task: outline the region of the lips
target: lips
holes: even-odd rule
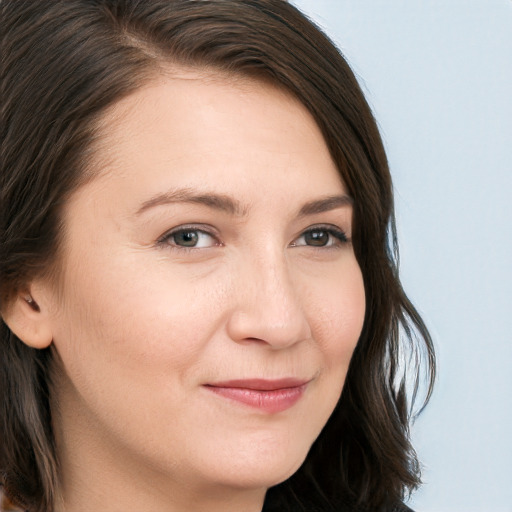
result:
[[[310,380],[291,378],[284,378],[275,380],[255,379],[233,380],[213,383],[205,385],[206,389],[221,397],[259,410],[271,414],[281,412],[290,408],[298,402],[303,395]]]

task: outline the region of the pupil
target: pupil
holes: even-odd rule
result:
[[[196,245],[198,240],[198,236],[197,232],[193,231],[184,231],[178,233],[174,235],[174,240],[177,245],[192,247]]]
[[[305,234],[305,240],[308,245],[319,246],[324,246],[328,244],[329,238],[329,234],[325,231],[316,230],[318,231],[311,231]]]

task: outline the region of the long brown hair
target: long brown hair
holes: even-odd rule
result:
[[[409,438],[412,403],[420,375],[419,362],[423,359],[429,397],[434,376],[434,352],[427,328],[401,288],[397,268],[397,245],[394,225],[392,185],[382,141],[370,109],[349,66],[332,42],[308,19],[284,0],[1,0],[0,11],[2,28],[1,53],[0,295],[2,311],[31,278],[57,269],[62,207],[70,193],[94,173],[88,164],[99,122],[106,109],[155,76],[162,64],[179,64],[267,80],[285,88],[309,109],[319,126],[348,191],[354,199],[354,248],[365,282],[366,312],[364,328],[351,362],[342,396],[335,410],[301,468],[290,479],[268,491],[264,510],[331,510],[338,502],[362,510],[388,510],[419,484],[419,465]],[[27,347],[0,321],[0,483],[12,500],[32,512],[51,512],[57,485],[58,459],[53,440],[50,403],[52,349],[38,350]],[[413,379],[412,397],[407,395],[406,381]]]

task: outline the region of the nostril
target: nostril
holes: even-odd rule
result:
[[[267,342],[263,339],[252,337],[248,337],[250,338],[246,338],[238,340],[239,343],[244,344],[267,344]]]

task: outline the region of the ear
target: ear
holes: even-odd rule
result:
[[[32,348],[41,349],[47,348],[52,342],[53,336],[50,319],[47,311],[41,308],[30,292],[19,292],[14,299],[7,307],[6,311],[2,312],[2,318],[9,328],[19,339]]]

